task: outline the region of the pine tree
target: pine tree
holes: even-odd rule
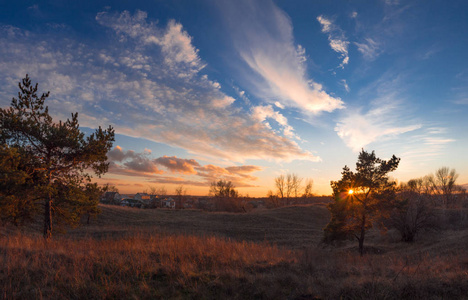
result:
[[[387,216],[394,203],[395,195],[395,183],[389,179],[388,173],[397,169],[400,159],[393,155],[391,159],[387,161],[377,158],[374,152],[370,153],[363,150],[359,154],[356,166],[356,172],[351,171],[346,165],[343,169],[342,178],[338,181],[332,181],[331,186],[333,190],[334,202],[329,205],[329,209],[331,214],[331,220],[325,229],[325,242],[352,236],[358,240],[360,254],[363,255],[365,235],[366,231],[371,228],[375,222]]]
[[[50,92],[37,95],[38,84],[33,85],[27,74],[19,85],[18,99],[13,98],[9,108],[0,108],[0,149],[1,153],[0,166],[3,175],[0,185],[0,215],[3,221],[19,224],[30,220],[42,205],[44,237],[48,239],[52,236],[53,224],[63,224],[76,225],[83,214],[96,213],[99,195],[101,191],[97,184],[91,182],[90,170],[99,176],[107,172],[108,166],[106,153],[111,149],[114,138],[114,129],[110,126],[105,131],[100,127],[88,137],[79,129],[78,113],[71,114],[71,118],[64,122],[55,123],[44,104]]]

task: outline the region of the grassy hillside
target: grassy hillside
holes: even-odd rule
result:
[[[103,237],[121,236],[135,232],[149,233],[154,232],[179,233],[201,236],[205,235],[231,238],[240,241],[266,242],[294,249],[315,246],[320,240],[323,234],[322,230],[329,221],[329,213],[325,205],[310,205],[287,207],[268,210],[255,210],[245,214],[223,213],[214,213],[197,210],[167,210],[161,209],[145,210],[107,205],[101,205],[102,212],[97,220],[91,220],[91,224],[69,232],[69,236],[90,236],[98,238]]]
[[[325,206],[311,205],[252,212],[243,214],[208,213],[199,211],[143,210],[102,205],[103,214],[89,225],[59,236],[46,243],[37,235],[9,232],[0,236],[0,298],[6,299],[267,299],[462,299],[468,296],[468,230],[446,230],[424,235],[416,244],[402,244],[391,232],[383,237],[375,231],[370,233],[368,245],[379,250],[360,258],[354,241],[335,247],[316,247],[321,237],[321,228],[329,221]]]

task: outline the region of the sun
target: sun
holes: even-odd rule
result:
[[[348,192],[349,195],[352,195],[354,192],[351,188]]]

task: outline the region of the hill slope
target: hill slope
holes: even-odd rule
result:
[[[179,233],[199,235],[212,235],[239,240],[258,242],[266,242],[290,248],[298,248],[314,246],[319,242],[322,236],[322,230],[329,220],[329,213],[325,205],[314,205],[294,206],[268,210],[259,210],[243,214],[223,213],[213,213],[196,210],[166,210],[160,209],[146,210],[106,205],[101,205],[102,212],[96,220],[91,220],[91,224],[69,232],[71,236],[116,237],[131,234],[138,232],[145,233],[158,232]]]

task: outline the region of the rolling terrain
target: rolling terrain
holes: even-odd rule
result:
[[[325,205],[314,205],[294,206],[268,210],[256,210],[243,214],[214,212],[208,212],[197,210],[139,209],[107,205],[100,205],[102,212],[97,219],[91,220],[90,224],[69,232],[69,236],[91,236],[95,238],[128,235],[136,232],[143,233],[159,232],[206,236],[215,236],[233,239],[239,241],[264,242],[293,249],[316,246],[323,234],[322,230],[329,221],[329,213]]]
[[[383,235],[376,230],[370,231],[366,242],[368,253],[361,258],[357,252],[356,241],[350,241],[334,246],[321,245],[322,229],[328,222],[329,215],[325,205],[294,206],[268,210],[257,210],[245,214],[211,213],[195,210],[147,210],[101,205],[102,213],[88,225],[55,236],[51,241],[45,242],[39,234],[28,229],[21,232],[3,228],[0,238],[0,285],[1,299],[237,299],[465,299],[468,294],[468,230],[454,227],[420,235],[414,244],[401,243],[395,232],[390,231]]]

